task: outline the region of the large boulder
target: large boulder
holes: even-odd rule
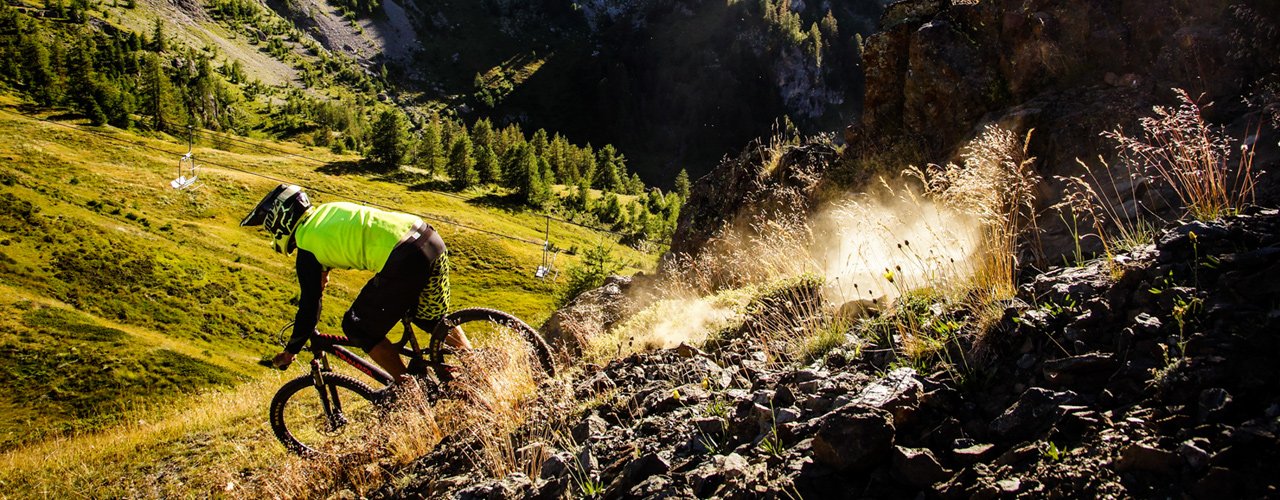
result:
[[[553,313],[549,319],[539,328],[539,332],[548,343],[553,351],[575,356],[579,354],[592,338],[606,330],[625,316],[632,306],[631,301],[626,294],[634,278],[622,276],[613,276],[606,279],[602,286],[582,293],[562,308]]]

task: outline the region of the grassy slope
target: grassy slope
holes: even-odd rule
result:
[[[127,493],[131,484],[158,488],[157,474],[181,485],[189,471],[174,454],[195,453],[253,471],[255,461],[240,464],[244,456],[276,456],[279,446],[270,438],[262,412],[280,377],[255,364],[276,350],[273,332],[289,320],[295,289],[291,261],[271,252],[262,234],[235,226],[240,216],[275,182],[207,165],[199,190],[175,193],[167,187],[182,145],[107,128],[97,131],[174,152],[166,154],[84,133],[89,127],[69,121],[78,131],[15,114],[13,99],[0,99],[0,163],[0,333],[0,373],[9,389],[0,394],[0,447],[20,446],[0,462],[0,482],[19,491],[50,486]],[[198,158],[299,182],[320,189],[529,240],[542,240],[543,219],[533,214],[508,213],[482,208],[460,197],[422,191],[360,175],[327,175],[298,158],[197,148]],[[540,247],[435,223],[454,253],[454,308],[478,304],[506,309],[535,322],[549,314],[553,285],[531,278],[541,256]],[[321,329],[336,332],[340,314],[369,274],[349,271],[335,273]],[[551,239],[560,247],[596,245],[602,237],[572,226],[554,226]],[[273,144],[315,158],[349,162],[326,152]],[[54,435],[102,429],[96,436],[48,441]],[[653,257],[626,250],[621,255],[634,262],[651,265]],[[142,466],[159,460],[173,462],[168,472]],[[175,415],[210,415],[185,423],[173,422]],[[217,394],[192,397],[191,393],[219,386]],[[337,200],[333,195],[316,194],[318,202]],[[558,265],[569,265],[574,257],[561,256]],[[93,473],[70,474],[74,467]],[[235,406],[216,402],[236,398]]]

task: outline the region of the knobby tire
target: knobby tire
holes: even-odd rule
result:
[[[320,443],[304,443],[294,435],[301,429],[288,429],[285,412],[290,408],[289,401],[300,393],[309,396],[315,393],[313,376],[309,373],[288,382],[277,391],[271,402],[269,419],[273,432],[281,443],[292,452],[306,457],[322,453],[317,447]],[[339,397],[348,400],[341,403],[345,406],[355,402],[351,396],[357,396],[365,400],[372,407],[379,407],[380,403],[378,392],[359,380],[343,374],[327,372],[321,374],[322,383],[327,387],[333,386],[347,391],[338,391]],[[294,399],[296,405],[301,405],[298,399]]]

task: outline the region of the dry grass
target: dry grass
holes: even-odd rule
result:
[[[1154,107],[1155,116],[1143,118],[1140,122],[1143,132],[1139,137],[1130,137],[1118,129],[1102,134],[1116,141],[1127,161],[1137,164],[1143,173],[1159,180],[1173,190],[1187,214],[1198,220],[1212,220],[1225,215],[1236,214],[1253,202],[1257,176],[1253,169],[1254,150],[1248,145],[1242,145],[1237,154],[1233,154],[1234,141],[1223,132],[1205,122],[1199,104],[1182,89],[1174,89],[1181,103],[1175,108],[1159,106]]]
[[[749,331],[762,345],[767,358],[770,362],[807,364],[820,358],[828,352],[851,341],[853,319],[839,316],[824,298],[825,280],[815,275],[805,275],[796,278],[783,280],[766,286],[751,305]]]
[[[767,283],[781,279],[819,270],[818,263],[810,258],[808,250],[814,238],[811,225],[802,215],[793,213],[774,213],[760,219],[758,223],[741,223],[726,228],[706,244],[696,256],[678,255],[664,263],[663,283],[659,287],[663,293],[678,296],[699,296],[713,293],[717,291]]]
[[[635,352],[674,347],[682,343],[698,344],[704,342],[710,333],[722,330],[742,322],[744,309],[751,298],[751,287],[718,292],[705,296],[698,296],[682,288],[656,292],[661,297],[608,331],[591,338],[582,355],[581,361],[592,363],[605,363],[612,359],[623,357]]]
[[[143,420],[106,432],[54,439],[13,449],[0,456],[0,497],[65,498],[89,496],[100,497],[152,497],[233,495],[242,490],[245,478],[240,471],[261,467],[286,458],[283,446],[262,447],[263,442],[275,443],[266,425],[263,403],[285,379],[274,373],[231,390],[207,391],[192,406],[177,410],[177,417],[167,416],[151,421]]]
[[[533,360],[528,352],[512,347],[524,345],[515,332],[506,329],[503,340],[492,344],[493,348],[478,351],[469,359],[462,362],[467,368],[457,382],[460,401],[465,403],[449,420],[449,425],[473,436],[480,443],[479,456],[473,457],[473,462],[482,465],[492,477],[500,478],[514,472],[530,473],[540,467],[541,452],[532,457],[519,453],[520,441],[512,438],[517,429],[526,422],[529,412],[529,404],[537,395],[538,383],[532,375]]]
[[[931,165],[924,169],[913,167],[906,172],[924,182],[928,195],[949,207],[977,218],[982,229],[982,245],[971,288],[985,296],[985,300],[995,300],[1012,296],[1016,288],[1019,246],[1024,236],[1035,231],[1035,188],[1041,178],[1030,168],[1035,159],[1026,153],[1032,130],[1020,142],[1014,133],[994,125],[988,125],[980,136],[966,147],[962,154],[962,164]]]
[[[493,331],[482,347],[466,354],[456,362],[462,370],[451,387],[452,397],[435,402],[425,400],[420,391],[405,391],[389,414],[362,445],[339,454],[306,459],[291,456],[264,475],[273,478],[245,491],[245,497],[293,498],[327,496],[346,489],[363,496],[395,479],[405,465],[430,452],[449,434],[460,433],[473,437],[481,445],[472,460],[493,477],[502,477],[512,472],[525,472],[534,465],[523,464],[512,433],[526,422],[531,402],[537,394],[538,385],[531,369],[533,361],[516,332],[504,328]]]
[[[1136,170],[1132,163],[1126,162],[1124,175],[1117,177],[1115,170],[1100,157],[1101,169],[1096,169],[1088,163],[1076,159],[1086,173],[1082,176],[1056,178],[1065,183],[1064,201],[1050,208],[1058,210],[1065,223],[1068,213],[1071,218],[1071,228],[1076,240],[1075,257],[1076,262],[1082,262],[1084,258],[1081,242],[1088,237],[1096,238],[1102,246],[1103,253],[1109,262],[1116,253],[1138,247],[1152,241],[1159,216],[1147,205],[1145,193],[1151,179]],[[1092,233],[1083,233],[1077,228],[1080,220],[1086,221],[1092,228]]]
[[[768,140],[760,145],[759,151],[763,173],[771,173],[775,171],[779,165],[781,159],[787,150],[801,143],[801,135],[798,129],[790,119],[784,116],[780,121],[776,121],[772,127],[773,131]]]
[[[756,298],[753,307],[767,301],[769,312],[747,311],[750,331],[763,343],[771,361],[807,363],[856,338],[853,334],[857,322],[882,311],[893,317],[895,299],[920,288],[937,291],[939,299],[957,303],[974,295],[974,277],[991,266],[989,252],[1013,245],[993,249],[982,246],[982,218],[921,195],[908,187],[895,187],[884,179],[874,192],[847,196],[828,202],[809,218],[798,215],[770,217],[761,223],[723,232],[696,258],[672,262],[667,289],[680,291],[675,296],[690,304],[690,297],[709,297],[710,291],[728,289]],[[656,322],[634,321],[623,334],[611,332],[611,341],[602,343],[619,353],[655,346],[634,345],[655,335],[644,331]],[[914,318],[903,315],[904,343],[927,338],[933,323],[914,324]],[[676,310],[659,313],[669,322],[698,325]],[[991,180],[980,186],[972,182],[960,184],[973,189],[1004,185]],[[1012,277],[1006,277],[1000,293],[1012,294]],[[1006,275],[1012,274],[1012,258],[1004,260]],[[811,288],[796,285],[795,280],[816,285]],[[598,354],[612,358],[613,350]],[[957,189],[942,194],[959,196]],[[976,295],[990,297],[998,294],[989,292]]]

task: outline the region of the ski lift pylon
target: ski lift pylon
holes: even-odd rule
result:
[[[558,276],[558,270],[554,266],[554,261],[560,250],[553,245],[549,240],[550,222],[550,217],[545,215],[546,221],[546,228],[544,238],[542,261],[535,271],[535,278],[544,280],[547,279],[553,279]]]
[[[198,166],[193,152],[192,143],[192,127],[188,125],[188,151],[179,159],[178,166],[177,178],[171,181],[170,186],[174,189],[180,190],[187,189],[195,189],[198,178]]]

